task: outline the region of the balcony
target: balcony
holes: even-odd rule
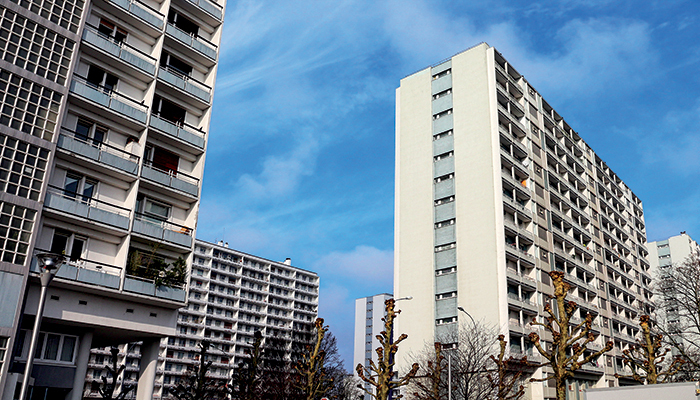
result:
[[[175,123],[165,119],[156,114],[152,114],[148,125],[160,132],[161,132],[185,142],[188,144],[193,146],[200,150],[203,150],[205,142],[204,132],[186,123]]]
[[[101,106],[129,120],[142,124],[146,123],[148,107],[138,101],[113,90],[110,90],[100,85],[96,85],[87,82],[85,78],[74,74],[70,87],[71,93],[81,98],[94,105]]]
[[[161,32],[164,25],[164,21],[165,19],[163,14],[149,6],[137,0],[105,0],[110,4],[117,7],[123,11],[130,17],[144,23],[152,30],[157,32]]]
[[[196,197],[199,193],[199,179],[195,177],[176,171],[162,169],[153,165],[150,161],[145,161],[142,168],[141,177],[145,179],[159,184],[178,191],[183,192],[191,196]]]
[[[68,214],[92,222],[106,225],[123,230],[128,230],[130,217],[130,210],[126,208],[101,200],[90,198],[83,198],[79,194],[67,192],[65,189],[49,185],[44,204],[46,208]]]
[[[168,23],[166,27],[166,34],[183,44],[190,50],[209,59],[211,62],[206,66],[213,66],[216,60],[218,50],[216,45],[198,36],[191,35],[172,24]]]
[[[525,250],[519,248],[512,244],[506,243],[505,248],[507,252],[516,257],[527,260],[530,263],[534,263],[534,256],[530,254]]]
[[[215,2],[208,0],[186,0],[185,3],[187,5],[191,5],[195,14],[208,20],[207,22],[213,25],[222,21],[223,15],[223,10],[222,6]]]
[[[168,84],[193,97],[203,106],[208,106],[211,101],[211,93],[212,89],[207,85],[180,72],[173,68],[160,66],[158,73],[158,79]]]
[[[190,249],[192,245],[192,229],[188,227],[164,221],[156,221],[142,214],[137,213],[133,222],[132,229],[133,232],[155,239],[164,241]]]
[[[122,268],[91,260],[85,259],[71,260],[66,263],[62,264],[56,275],[57,278],[114,289],[119,289],[121,280]],[[41,272],[37,264],[36,257],[33,257],[30,269],[32,272],[39,273]],[[50,252],[47,250],[36,249],[33,253],[37,254]]]
[[[156,59],[130,45],[116,40],[112,37],[99,32],[97,28],[89,24],[85,26],[82,37],[83,41],[94,47],[102,53],[108,54],[122,61],[131,67],[136,69],[150,77],[154,76],[156,65]]]
[[[61,149],[78,156],[86,158],[101,165],[116,169],[135,176],[138,172],[138,167],[139,157],[119,148],[103,143],[96,143],[87,138],[79,137],[76,132],[62,127],[60,135],[58,139],[57,146]]]
[[[124,285],[123,290],[129,292],[171,300],[179,302],[185,302],[186,294],[184,288],[180,287],[160,286],[156,286],[152,280],[134,276],[126,275],[124,281]]]

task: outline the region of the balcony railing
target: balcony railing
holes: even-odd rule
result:
[[[122,272],[122,268],[88,259],[81,258],[76,260],[70,260],[61,266],[56,275],[56,277],[83,283],[115,289],[119,289]],[[35,257],[31,265],[31,271],[39,273],[40,271]],[[35,249],[34,254],[45,253],[51,252],[49,250]]]
[[[101,200],[93,198],[86,198],[78,193],[67,191],[66,189],[49,185],[45,203],[45,207],[67,213],[76,216],[81,217],[93,222],[101,223],[126,230],[129,226],[130,210],[126,208]]]
[[[135,120],[143,124],[146,123],[148,107],[141,102],[124,95],[114,90],[108,89],[101,85],[90,83],[83,76],[74,75],[70,88],[71,92],[87,100],[105,107],[128,118]]]
[[[158,30],[162,29],[164,22],[164,15],[146,4],[136,0],[107,0],[110,2],[128,12],[132,15],[154,27]]]
[[[173,68],[160,66],[158,74],[158,78],[192,95],[208,104],[211,99],[211,87]]]
[[[166,33],[199,53],[212,60],[216,60],[217,54],[217,46],[214,44],[198,36],[189,34],[172,24],[168,23],[166,27]]]
[[[82,36],[83,40],[99,49],[116,57],[152,76],[155,72],[156,59],[132,46],[127,44],[101,32],[94,26],[87,24]]]
[[[207,0],[186,0],[195,5],[212,16],[217,20],[221,21],[223,15],[223,11],[222,6],[218,4]]]
[[[128,173],[136,175],[138,170],[139,157],[120,148],[101,142],[97,142],[89,138],[84,137],[69,129],[62,127],[60,135],[57,143],[58,147],[72,153],[86,157],[95,161],[118,169]]]
[[[159,221],[138,212],[135,216],[132,228],[134,232],[153,238],[166,241],[171,243],[190,248],[192,244],[192,228],[166,221]]]
[[[177,123],[163,118],[156,114],[151,114],[149,126],[174,137],[178,138],[203,150],[205,139],[203,131],[188,124],[184,123]]]
[[[197,196],[199,192],[199,179],[193,176],[181,172],[159,168],[160,167],[154,165],[149,161],[145,161],[142,168],[141,176],[146,179],[183,192],[193,196]]]

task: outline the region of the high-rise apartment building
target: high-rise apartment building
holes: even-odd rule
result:
[[[176,333],[162,340],[160,353],[162,360],[158,365],[154,398],[173,398],[168,391],[197,364],[202,339],[210,341],[209,358],[212,363],[208,376],[227,384],[235,368],[252,348],[255,332],[260,331],[264,339],[265,357],[287,361],[296,360],[310,341],[317,316],[319,281],[317,274],[292,266],[290,258],[279,263],[229,248],[227,242],[211,243],[197,239],[189,283],[189,304],[178,312]],[[97,390],[106,365],[110,363],[109,349],[95,349],[91,354],[86,382],[85,398],[101,398]],[[120,347],[119,363],[126,365],[122,381],[128,384],[137,384],[135,367],[140,357],[140,344],[128,344]]]
[[[413,296],[413,300],[402,304],[403,313],[397,324],[397,331],[410,335],[400,349],[404,355],[458,329],[458,322],[467,316],[458,312],[460,306],[476,319],[497,326],[509,341],[510,353],[539,359],[527,336],[534,329],[528,323],[544,314],[543,307],[552,288],[547,271],[561,270],[573,288],[570,298],[581,306],[572,320],[579,321],[588,313],[594,315],[593,331],[597,338],[588,348],[599,349],[608,341],[614,341],[616,350],[602,357],[596,365],[584,365],[569,386],[571,396],[578,395],[580,387],[617,385],[613,374],[621,369],[620,350],[632,343],[637,332],[636,315],[653,311],[642,202],[632,191],[582,139],[579,135],[501,54],[487,44],[481,44],[403,79],[397,91],[395,258],[394,293],[397,297]],[[555,389],[540,383],[528,384],[528,398],[553,398]],[[408,360],[399,356],[399,364],[406,369]],[[534,377],[542,377],[545,370],[534,371]]]
[[[91,348],[141,341],[140,359],[134,368],[138,383],[137,399],[151,399],[160,353],[160,338],[175,334],[178,309],[186,304],[186,290],[176,285],[156,285],[152,271],[143,265],[172,263],[180,257],[191,262],[194,239],[224,11],[225,0],[9,0],[0,4],[0,203],[0,294],[0,397],[11,400],[22,377],[38,303],[37,252],[64,253],[68,258],[49,288],[34,369],[31,398],[81,399]]]
[[[384,322],[381,320],[386,316],[385,303],[386,300],[393,298],[393,295],[385,293],[356,299],[355,304],[355,326],[354,341],[353,368],[361,363],[365,368],[369,369],[369,359],[373,360],[376,364],[378,360],[375,349],[380,346],[379,340],[375,337],[384,330]],[[365,389],[375,392],[373,387],[365,382],[361,382]],[[371,396],[363,392],[363,398],[369,400]],[[357,376],[356,371],[353,376]]]
[[[649,260],[652,272],[656,272],[660,268],[664,268],[676,264],[681,264],[692,254],[700,250],[698,243],[694,240],[685,232],[681,232],[679,235],[673,236],[667,239],[659,241],[649,242],[647,246],[649,250]]]

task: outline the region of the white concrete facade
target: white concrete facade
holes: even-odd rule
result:
[[[603,357],[596,365],[585,366],[572,383],[572,388],[617,384],[613,375],[621,366],[618,352],[630,344],[638,330],[634,321],[639,312],[650,313],[653,309],[642,202],[504,57],[488,44],[480,44],[439,64],[405,77],[397,90],[394,296],[413,296],[413,300],[402,304],[403,312],[397,323],[397,332],[409,334],[397,361],[404,370],[409,366],[405,356],[455,330],[466,316],[456,309],[462,306],[473,318],[497,326],[509,340],[511,354],[539,358],[526,336],[533,330],[528,323],[542,314],[545,297],[552,289],[546,272],[556,269],[567,273],[566,278],[573,287],[572,298],[581,306],[574,318],[583,318],[588,311],[595,317],[593,327],[597,338],[590,348],[600,348],[609,340],[615,343],[616,351]],[[529,384],[527,398],[553,398],[554,390],[542,384]]]
[[[50,286],[33,373],[32,398],[81,399],[90,349],[139,341],[144,355],[133,367],[139,381],[137,399],[151,399],[160,339],[175,333],[178,309],[186,304],[187,292],[184,285],[158,285],[149,272],[147,259],[172,263],[181,256],[189,265],[192,255],[221,35],[225,0],[63,0],[10,1],[0,4],[0,148],[0,213],[1,258],[0,287],[4,304],[0,309],[0,344],[7,352],[0,351],[0,399],[12,399],[28,354],[28,334],[33,327],[39,289],[35,254],[45,252],[64,253],[68,259]]]

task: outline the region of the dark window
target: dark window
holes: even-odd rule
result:
[[[168,16],[168,22],[174,25],[181,30],[191,35],[196,37],[198,33],[199,27],[197,24],[171,9]]]

